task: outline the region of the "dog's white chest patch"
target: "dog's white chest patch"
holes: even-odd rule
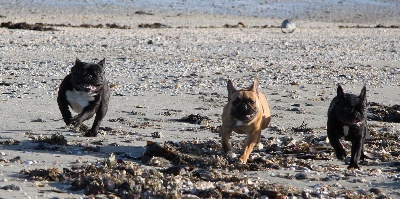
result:
[[[243,121],[239,120],[236,120],[235,126],[242,126],[244,124]]]
[[[343,126],[343,132],[345,137],[347,137],[349,133],[349,127],[347,126]]]
[[[97,93],[89,93],[81,91],[76,91],[75,89],[72,91],[66,91],[67,100],[69,103],[72,109],[77,113],[81,113],[86,106],[88,106],[90,101],[93,101],[96,94]]]

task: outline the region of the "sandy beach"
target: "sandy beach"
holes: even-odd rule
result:
[[[309,0],[283,1],[161,1],[157,3],[145,1],[36,1],[1,2],[0,21],[0,103],[0,198],[285,198],[400,198],[400,125],[399,120],[400,72],[400,4],[395,1],[327,1],[311,4]],[[221,124],[222,107],[227,103],[226,80],[230,78],[240,88],[249,86],[255,76],[259,76],[261,89],[268,98],[272,116],[271,126],[262,133],[262,147],[253,151],[248,165],[239,165],[222,153],[219,134],[215,132]],[[66,127],[57,105],[57,92],[62,79],[70,72],[76,58],[86,62],[97,62],[105,57],[106,75],[112,90],[109,110],[100,128],[101,134],[93,138],[83,137],[80,132]],[[338,83],[346,92],[359,94],[363,85],[367,86],[368,112],[368,129],[372,138],[366,142],[366,152],[370,159],[363,163],[360,170],[347,170],[345,162],[337,160],[333,150],[326,138],[327,111],[331,100],[335,97]],[[280,24],[287,17],[296,23],[296,30],[289,34],[281,33]],[[240,154],[244,136],[233,134],[232,139],[234,153]],[[145,163],[144,156],[152,151],[150,141],[162,147]],[[6,22],[29,24],[23,29],[9,29]],[[28,30],[38,23],[47,31]],[[343,141],[348,153],[352,144]],[[178,169],[179,173],[171,172],[168,168]],[[84,122],[90,127],[93,120]],[[173,154],[174,160],[164,154]]]

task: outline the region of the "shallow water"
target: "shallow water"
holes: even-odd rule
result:
[[[352,18],[366,14],[374,15],[384,15],[387,17],[396,17],[400,16],[400,1],[396,0],[345,0],[347,1],[333,0],[317,1],[311,0],[271,0],[267,1],[253,0],[204,0],[200,1],[196,0],[162,0],[158,1],[138,0],[98,0],[94,1],[74,0],[60,0],[56,1],[50,0],[36,0],[32,1],[26,0],[22,0],[17,2],[7,3],[17,5],[28,6],[37,5],[62,7],[64,8],[75,7],[99,6],[104,7],[121,6],[130,9],[141,9],[159,11],[183,12],[188,13],[195,12],[222,15],[239,15],[244,16],[267,17],[290,18],[294,19],[313,18],[315,19],[322,18],[318,15],[324,15],[328,18]],[[341,16],[345,12],[350,14]]]

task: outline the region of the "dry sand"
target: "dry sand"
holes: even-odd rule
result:
[[[192,114],[198,114],[209,117],[208,127],[217,127],[221,123],[220,115],[226,100],[226,81],[229,77],[240,87],[250,85],[254,76],[259,75],[261,88],[268,98],[273,116],[271,127],[263,132],[262,144],[267,147],[272,141],[284,148],[299,145],[311,133],[295,132],[292,128],[300,127],[303,121],[317,139],[325,136],[326,115],[330,101],[335,95],[337,84],[342,84],[346,92],[359,93],[363,85],[367,86],[368,101],[390,106],[399,104],[400,92],[400,33],[398,28],[339,28],[339,26],[354,26],[399,25],[399,6],[394,0],[386,11],[381,5],[366,4],[358,18],[332,3],[332,10],[341,10],[327,16],[325,11],[316,5],[313,12],[297,12],[297,7],[302,8],[304,1],[296,1],[296,7],[291,7],[298,28],[291,34],[283,34],[277,26],[287,17],[276,12],[275,16],[255,16],[243,11],[236,13],[229,10],[230,4],[224,1],[203,13],[205,7],[192,2],[167,3],[169,8],[159,5],[132,5],[123,1],[96,4],[80,1],[76,4],[66,1],[54,5],[44,1],[35,2],[17,1],[20,3],[2,3],[0,22],[18,22],[79,25],[116,24],[132,27],[128,29],[68,27],[53,27],[57,31],[37,31],[0,28],[0,134],[1,138],[0,187],[14,184],[22,189],[18,191],[0,190],[1,198],[85,198],[84,191],[70,191],[70,181],[58,182],[32,180],[19,172],[24,169],[70,168],[77,164],[93,163],[108,157],[112,153],[117,154],[117,158],[141,163],[137,160],[126,159],[126,156],[140,157],[145,150],[146,141],[185,141],[196,142],[219,141],[219,135],[199,125],[177,121]],[[346,190],[351,197],[378,197],[369,191],[375,187],[391,198],[400,198],[399,149],[397,144],[389,150],[388,144],[367,143],[367,151],[373,158],[358,171],[346,171],[346,165],[333,157],[328,160],[311,160],[307,163],[314,166],[307,170],[296,161],[276,169],[258,171],[236,172],[237,176],[245,176],[253,182],[262,181],[292,187],[316,197],[327,197],[330,192]],[[109,111],[102,125],[104,133],[95,138],[85,138],[78,133],[65,128],[56,101],[58,85],[71,68],[76,57],[88,62],[106,58],[106,71],[109,83],[113,87]],[[51,136],[59,132],[68,140],[68,145],[52,150],[37,149],[38,143],[34,140],[41,136]],[[370,121],[374,135],[381,134],[390,135],[396,144],[399,140],[400,124]],[[138,28],[139,24],[163,23],[171,28]],[[101,143],[98,151],[85,151],[85,147]],[[236,25],[241,22],[247,27],[223,28],[225,24]],[[273,157],[262,149],[254,153],[268,158]],[[292,177],[299,173],[305,173],[309,176],[303,179]],[[135,11],[144,11],[155,15],[138,15]],[[151,137],[154,132],[161,133],[163,138]],[[288,138],[295,138],[291,143],[279,143]],[[329,149],[330,145],[322,140],[321,144]],[[203,9],[191,9],[190,3]],[[240,136],[234,135],[233,140],[243,140]],[[11,145],[10,140],[19,141],[17,145]],[[255,28],[266,25],[270,28]],[[344,20],[346,13],[351,17]],[[92,119],[84,124],[91,125]]]

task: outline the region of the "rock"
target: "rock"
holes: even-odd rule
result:
[[[295,31],[296,27],[295,23],[291,20],[287,19],[283,21],[281,25],[281,29],[283,33],[291,33]]]

